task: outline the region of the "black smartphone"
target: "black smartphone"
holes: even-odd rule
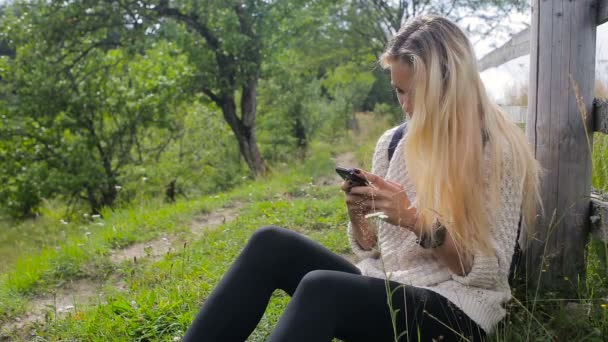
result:
[[[363,178],[357,175],[352,168],[336,167],[336,172],[345,180],[349,180],[352,182],[353,186],[368,186],[369,184],[366,179]]]

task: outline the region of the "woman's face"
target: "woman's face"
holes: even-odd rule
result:
[[[402,109],[411,118],[413,106],[412,101],[413,97],[411,93],[413,90],[413,68],[404,63],[399,62],[395,62],[390,66],[391,78],[391,84],[395,90]]]

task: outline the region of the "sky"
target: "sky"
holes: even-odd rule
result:
[[[526,55],[515,59],[508,62],[499,67],[488,69],[481,73],[481,77],[489,94],[497,102],[501,104],[507,104],[505,96],[513,89],[528,84],[529,76],[530,55]],[[597,28],[596,47],[596,78],[608,85],[608,22]],[[476,54],[479,59],[495,48],[503,44],[511,38],[505,34],[493,36],[474,45]],[[521,23],[531,24],[530,19],[530,13],[513,15],[510,19],[514,23],[508,28],[512,28],[511,35],[519,32],[526,26]]]

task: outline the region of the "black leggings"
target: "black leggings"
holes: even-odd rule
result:
[[[335,337],[345,341],[366,341],[371,342],[396,341],[387,298],[387,284],[385,280],[361,275],[359,269],[345,259],[316,242],[298,233],[280,227],[268,226],[255,231],[238,257],[203,304],[201,310],[184,336],[183,341],[243,342],[253,332],[264,313],[274,289],[282,289],[292,297],[288,305],[268,340],[274,342],[308,342],[331,341]],[[443,297],[434,292],[389,281],[391,291],[402,286],[393,293],[392,300],[393,310],[400,309],[395,316],[397,335],[404,334],[398,341],[460,341],[464,335],[471,341],[479,341],[485,336],[484,332],[465,314]]]

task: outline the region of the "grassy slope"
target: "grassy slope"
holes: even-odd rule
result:
[[[343,199],[336,182],[325,185],[314,185],[313,181],[321,177],[332,177],[334,164],[330,156],[356,147],[360,150],[357,155],[371,156],[375,140],[383,127],[377,127],[370,132],[373,136],[362,143],[353,143],[352,137],[344,139],[338,144],[315,144],[307,162],[277,169],[274,176],[242,186],[230,192],[193,200],[186,200],[170,205],[151,200],[120,210],[104,212],[103,219],[98,218],[89,223],[82,219],[66,224],[59,223],[60,217],[50,217],[11,228],[12,233],[0,242],[0,254],[11,255],[14,262],[5,264],[5,272],[0,279],[0,320],[6,322],[23,315],[27,302],[37,295],[51,291],[58,285],[78,278],[115,279],[118,275],[127,291],[108,286],[99,290],[106,302],[95,306],[77,306],[72,314],[56,318],[53,308],[49,308],[48,321],[32,331],[36,335],[52,340],[62,338],[81,338],[87,340],[170,340],[184,331],[206,295],[214,286],[242,248],[253,231],[261,226],[274,224],[302,232],[338,253],[347,253],[349,249],[345,233],[346,214]],[[207,233],[199,240],[185,245],[182,249],[166,255],[159,261],[143,259],[113,264],[109,258],[111,251],[140,241],[146,241],[162,233],[178,234],[187,239],[191,222],[202,214],[236,202],[244,204],[237,219]],[[250,340],[263,340],[277,320],[289,298],[280,291],[276,291],[266,314]],[[21,231],[34,228],[34,236],[45,236],[34,240]],[[369,160],[359,166],[369,166]]]
[[[32,333],[47,340],[150,340],[169,341],[183,333],[201,303],[225,272],[255,229],[268,224],[275,224],[304,233],[337,253],[348,252],[345,230],[346,213],[342,195],[335,185],[313,185],[310,181],[334,174],[330,155],[354,149],[358,158],[365,158],[360,165],[368,169],[375,140],[383,127],[374,127],[362,143],[346,139],[340,144],[315,144],[311,157],[304,163],[278,172],[269,179],[248,184],[225,194],[164,205],[153,201],[127,209],[104,213],[103,226],[96,223],[66,228],[65,238],[55,238],[60,249],[50,246],[17,261],[3,277],[0,286],[0,317],[6,322],[22,312],[24,303],[37,293],[41,293],[68,279],[119,276],[124,283],[125,292],[109,286],[102,289],[106,302],[93,306],[77,306],[73,313],[56,319],[51,309],[47,322],[35,328]],[[547,312],[541,305],[531,317],[528,306],[512,305],[511,314],[491,340],[506,341],[529,340],[551,340],[551,336],[599,341],[602,331],[608,325],[606,311],[600,308],[596,301],[586,301],[592,304],[593,313],[572,319],[565,310]],[[148,260],[126,261],[116,266],[108,258],[110,250],[139,241],[145,241],[163,232],[174,232],[188,236],[189,225],[196,216],[238,201],[245,204],[237,219],[207,233],[199,240],[188,244],[156,261]],[[289,299],[282,291],[276,291],[264,317],[251,337],[250,341],[262,341],[272,329]],[[591,288],[601,293],[597,280],[604,278],[591,269],[590,279],[596,279]]]
[[[314,165],[316,170],[331,169],[332,164],[328,153],[321,153],[298,170],[298,174],[249,185],[225,195],[154,208],[129,210],[106,215],[104,228],[89,236],[89,242],[77,236],[61,245],[61,250],[49,249],[17,263],[14,271],[8,273],[3,282],[2,292],[9,295],[2,312],[7,317],[18,314],[29,294],[41,292],[59,282],[71,278],[100,276],[100,274],[119,273],[126,284],[127,292],[121,292],[110,288],[105,295],[109,302],[92,308],[78,308],[72,317],[46,323],[37,333],[51,339],[70,336],[106,340],[120,340],[148,338],[165,339],[184,330],[198,306],[200,301],[216,282],[256,228],[268,224],[279,224],[292,229],[305,229],[314,217],[321,218],[317,227],[331,233],[322,235],[327,245],[339,250],[346,250],[346,241],[340,235],[339,224],[345,220],[343,205],[327,188],[305,186],[313,179],[303,170]],[[151,263],[144,260],[124,262],[114,266],[107,260],[110,248],[149,238],[159,231],[185,231],[195,215],[228,204],[233,201],[243,201],[247,203],[236,220],[208,233],[200,240],[186,246],[180,251],[167,255],[160,261]],[[294,193],[302,197],[291,200],[283,199],[283,193]],[[307,196],[315,196],[319,200],[311,202]]]

